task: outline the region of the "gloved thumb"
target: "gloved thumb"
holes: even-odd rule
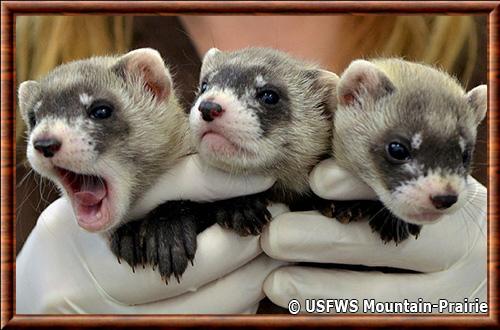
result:
[[[310,175],[310,187],[315,194],[322,198],[332,200],[367,200],[378,199],[376,193],[366,184],[352,173],[342,168],[336,163],[334,159],[330,158],[319,163],[313,170]]]

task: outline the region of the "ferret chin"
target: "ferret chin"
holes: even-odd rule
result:
[[[172,85],[170,74],[158,52],[152,49],[139,49],[118,57],[97,57],[65,64],[58,67],[38,81],[26,81],[19,86],[19,103],[21,112],[28,128],[27,158],[35,171],[55,182],[63,194],[70,200],[78,225],[89,232],[106,232],[127,220],[125,216],[132,205],[160,174],[164,173],[182,156],[188,153],[187,133],[188,129],[187,117],[178,105]]]

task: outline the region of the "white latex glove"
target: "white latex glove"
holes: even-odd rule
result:
[[[487,189],[470,176],[470,201],[458,212],[434,224],[424,226],[418,238],[411,237],[398,245],[392,243],[384,244],[377,233],[373,233],[366,221],[343,224],[313,212],[285,213],[273,220],[261,236],[261,244],[266,254],[280,260],[390,267],[413,270],[421,273],[384,273],[376,271],[356,271],[296,266],[287,266],[276,270],[265,280],[264,291],[273,302],[286,308],[291,300],[296,298],[304,309],[304,299],[357,299],[361,307],[363,299],[374,299],[379,302],[401,302],[405,299],[416,302],[420,298],[435,304],[440,299],[463,302],[465,297],[471,301],[478,297],[480,301],[486,301],[487,289],[487,254],[486,227]],[[359,180],[337,166],[333,160],[326,160],[317,166],[310,177],[312,187],[316,194],[327,199],[368,198],[375,196],[369,187],[362,188]],[[357,195],[352,193],[351,187],[355,187]]]
[[[189,265],[180,282],[172,279],[167,286],[158,273],[150,268],[132,270],[127,264],[119,264],[109,248],[107,239],[102,235],[86,232],[77,225],[69,201],[63,197],[53,203],[43,212],[18,257],[16,263],[16,310],[18,314],[87,313],[160,313],[254,313],[263,296],[262,283],[268,274],[283,263],[262,255],[258,237],[241,237],[216,225],[209,228],[198,236],[198,247],[193,266]],[[147,195],[149,199],[143,199],[133,212],[139,217],[166,198],[171,199],[187,198],[194,200],[204,200],[208,195],[213,199],[231,197],[259,192],[268,189],[273,183],[273,179],[260,177],[235,177],[201,165],[196,155],[185,158],[161,180]]]

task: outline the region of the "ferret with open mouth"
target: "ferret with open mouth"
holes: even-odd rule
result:
[[[60,65],[38,81],[26,81],[20,84],[18,92],[20,110],[28,129],[27,157],[33,169],[41,175],[55,182],[65,197],[70,200],[78,226],[90,232],[110,233],[126,221],[128,212],[143,193],[161,174],[167,172],[179,158],[189,153],[188,118],[177,102],[170,73],[157,50],[144,48],[132,51],[122,56],[96,57]]]

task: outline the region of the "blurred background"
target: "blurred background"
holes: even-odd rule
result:
[[[150,47],[159,50],[173,72],[175,85],[184,107],[190,107],[198,82],[198,75],[203,54],[211,47],[229,50],[250,46],[262,46],[278,48],[305,59],[316,62],[325,68],[340,74],[352,60],[360,57],[397,56],[438,66],[455,75],[467,90],[486,81],[486,46],[487,40],[485,16],[353,16],[347,15],[323,16],[184,16],[16,16],[16,85],[25,80],[39,78],[61,63],[97,55],[119,54],[135,48]],[[16,248],[18,253],[42,210],[59,195],[52,183],[41,178],[31,170],[25,156],[26,137],[24,123],[17,112],[16,125],[17,148],[16,157]],[[480,126],[476,150],[474,176],[486,186],[486,121]]]

